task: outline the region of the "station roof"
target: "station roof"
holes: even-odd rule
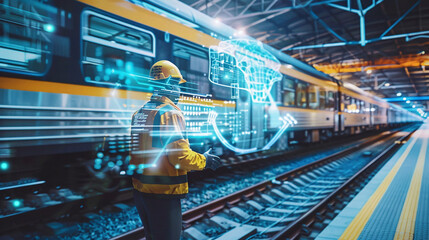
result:
[[[416,107],[427,111],[429,103],[429,1],[422,0],[272,0],[180,0],[184,3],[234,28],[239,32],[244,33],[311,65],[320,70],[336,78],[353,84],[380,97],[386,98],[397,103],[406,108]]]

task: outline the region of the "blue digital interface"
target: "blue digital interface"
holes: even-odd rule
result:
[[[261,42],[253,40],[244,40],[235,39],[220,42],[218,46],[211,46],[209,50],[210,62],[210,67],[209,80],[214,84],[230,88],[234,91],[233,98],[237,98],[239,93],[238,88],[250,92],[253,102],[267,102],[272,87],[275,82],[281,80],[282,76],[279,71],[281,64],[271,53],[264,49]]]

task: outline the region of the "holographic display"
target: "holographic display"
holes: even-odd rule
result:
[[[274,82],[282,80],[282,76],[279,72],[281,64],[271,53],[264,49],[261,42],[253,40],[228,40],[220,42],[218,46],[213,46],[209,48],[210,64],[210,68],[209,79],[212,83],[231,88],[234,93],[233,96],[237,98],[238,88],[250,92],[253,102],[264,102],[270,94]]]
[[[210,67],[209,79],[211,83],[231,89],[231,97],[236,105],[234,111],[224,112],[210,111],[208,118],[209,125],[213,126],[214,133],[224,147],[236,153],[243,154],[258,151],[270,149],[288,128],[298,122],[289,114],[282,116],[271,94],[271,90],[274,83],[281,80],[282,76],[279,71],[281,64],[273,55],[263,48],[262,43],[254,40],[240,39],[221,41],[217,46],[213,46],[209,47]],[[223,116],[219,120],[218,116]]]

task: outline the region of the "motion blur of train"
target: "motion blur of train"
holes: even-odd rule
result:
[[[367,93],[354,86],[335,79],[267,45],[259,43],[249,37],[241,36],[233,29],[177,1],[99,0],[58,1],[54,0],[5,0],[0,2],[0,101],[1,120],[0,153],[2,165],[1,173],[8,181],[38,169],[37,177],[57,175],[58,179],[67,179],[70,173],[64,173],[64,167],[86,162],[85,156],[90,155],[92,172],[115,167],[124,174],[130,142],[131,115],[147,101],[157,88],[148,77],[150,66],[158,60],[169,60],[178,66],[186,81],[179,104],[186,118],[189,139],[194,150],[202,152],[210,148],[225,159],[246,159],[247,155],[260,155],[286,150],[293,144],[320,142],[335,136],[356,134],[364,131],[389,127],[423,120],[418,116]],[[219,46],[232,46],[248,56],[238,65],[238,58],[225,50],[219,50]],[[262,61],[262,67],[246,73],[246,64],[258,64]],[[216,112],[217,119],[209,119],[209,114]],[[291,116],[286,123],[281,116]],[[266,79],[273,71],[276,75]],[[231,74],[221,73],[227,69]]]

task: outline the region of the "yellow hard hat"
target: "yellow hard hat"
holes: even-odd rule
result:
[[[176,78],[180,79],[179,84],[185,83],[187,81],[183,79],[183,78],[178,67],[169,61],[165,60],[162,60],[157,62],[151,67],[150,71],[150,75],[153,79],[154,80],[161,80],[166,79],[171,76],[172,78]]]

